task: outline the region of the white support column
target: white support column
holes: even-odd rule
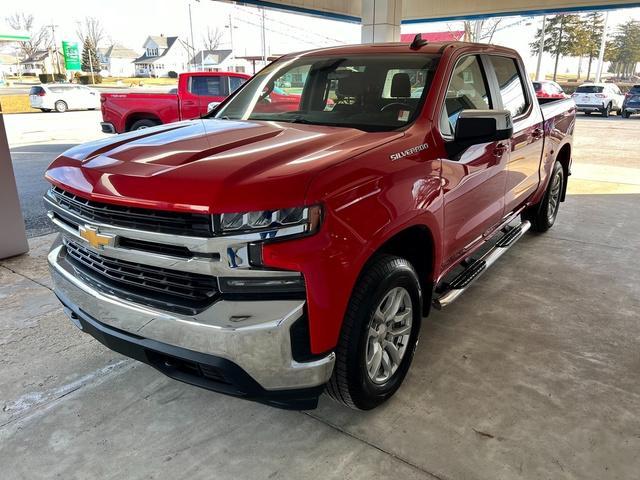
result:
[[[28,246],[26,235],[24,222],[19,203],[17,190],[5,128],[3,115],[0,110],[0,259],[24,253],[28,251]]]
[[[402,0],[362,0],[362,30],[361,39],[362,43],[373,43],[396,42],[400,40],[400,27],[402,12]]]

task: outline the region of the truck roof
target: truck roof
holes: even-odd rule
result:
[[[518,53],[514,50],[509,48],[493,45],[486,44],[454,41],[428,43],[416,49],[412,49],[409,43],[400,42],[371,44],[356,44],[322,48],[287,54],[281,58],[291,58],[303,55],[308,56],[314,56],[343,54],[348,55],[368,54],[409,53],[417,53],[436,54],[441,53],[448,48],[455,49],[475,47],[481,51],[501,52],[511,54]]]

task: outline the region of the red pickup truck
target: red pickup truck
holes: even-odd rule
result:
[[[242,73],[224,72],[188,72],[179,75],[178,86],[175,93],[101,93],[101,108],[103,119],[101,123],[102,131],[106,133],[120,133],[178,121],[197,118],[207,113],[210,104],[216,104],[221,102],[247,80],[250,76]]]
[[[570,99],[540,104],[519,55],[509,48],[467,43],[424,43],[419,37],[411,44],[341,46],[285,56],[263,69],[205,118],[160,126],[71,148],[54,161],[45,174],[52,186],[45,197],[50,217],[62,234],[48,254],[56,293],[74,324],[110,348],[151,365],[170,377],[209,389],[288,408],[314,408],[322,391],[350,407],[369,410],[388,399],[401,385],[412,360],[422,322],[432,307],[444,308],[456,299],[529,229],[542,233],[554,225],[570,171],[576,105]],[[293,78],[304,83],[297,109],[270,108],[273,89]]]

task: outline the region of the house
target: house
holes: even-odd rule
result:
[[[242,58],[238,58],[232,55],[232,50],[202,50],[191,59],[189,63],[191,70],[212,72],[223,71],[227,71],[241,73],[247,73],[250,69],[250,63],[246,60]]]
[[[58,71],[58,67],[64,74],[64,57],[61,51],[57,51],[57,59],[53,50],[47,49],[49,50],[38,50],[20,62],[20,70],[22,75],[31,75],[36,76],[43,73],[53,73]]]
[[[144,54],[134,60],[135,70],[135,75],[143,77],[167,77],[170,70],[178,73],[185,71],[189,60],[187,50],[187,46],[176,36],[149,36],[143,45],[144,50]]]
[[[19,60],[16,59],[16,56],[4,54],[0,53],[0,80],[4,77],[16,75],[18,74],[18,66]]]
[[[106,48],[100,48],[96,50],[100,61],[102,75],[114,77],[130,77],[136,75],[136,65],[133,63],[139,55],[134,51],[119,44],[114,44]]]

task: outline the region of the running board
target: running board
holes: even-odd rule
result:
[[[472,262],[459,274],[454,279],[449,282],[445,283],[445,290],[434,297],[433,306],[439,310],[447,306],[457,299],[464,291],[492,265],[531,228],[531,222],[525,221],[520,224],[512,228],[501,237],[489,251],[480,258]]]

